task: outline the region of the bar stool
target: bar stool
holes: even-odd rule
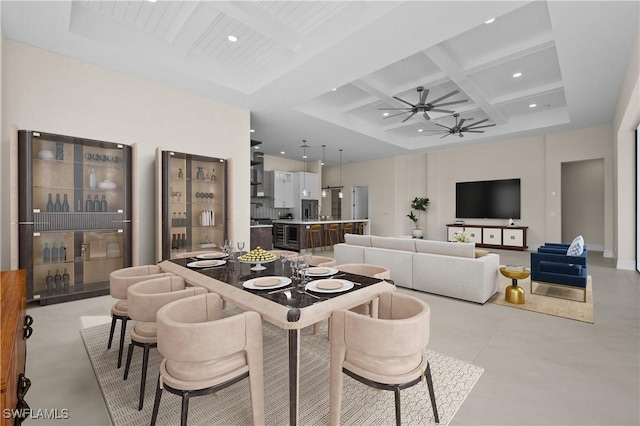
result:
[[[329,244],[333,250],[333,244],[340,242],[340,225],[337,223],[331,223],[333,224],[329,224],[325,231],[325,241],[329,241]],[[335,243],[334,240],[334,235],[335,237]]]
[[[344,235],[353,233],[353,223],[347,223],[343,225],[342,232],[342,240],[344,243]]]
[[[365,235],[366,225],[367,225],[366,222],[360,222],[358,225],[358,227],[356,233],[360,235]]]
[[[322,239],[322,225],[318,224],[315,224],[310,226],[307,230],[306,234],[307,248],[311,241],[312,253],[315,253],[316,241],[317,239],[317,244],[321,252],[323,252]]]

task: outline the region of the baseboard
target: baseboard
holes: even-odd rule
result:
[[[636,262],[633,260],[618,259],[616,264],[616,268],[618,269],[627,270],[636,270]]]
[[[603,257],[608,258],[612,258],[614,257],[613,250],[609,249],[608,250],[604,250],[603,255]]]

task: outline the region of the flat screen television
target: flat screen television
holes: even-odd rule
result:
[[[474,182],[460,182],[456,183],[456,218],[510,219],[520,219],[521,214],[521,210],[520,206],[521,202],[520,179],[504,179],[502,180],[476,181]]]

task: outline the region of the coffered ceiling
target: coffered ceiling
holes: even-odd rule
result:
[[[309,141],[309,159],[319,159],[325,143],[327,164],[338,163],[338,148],[344,148],[344,161],[359,161],[470,144],[509,139],[610,123],[640,18],[638,1],[407,1],[156,1],[0,1],[4,37],[119,71],[191,91],[216,100],[251,110],[252,137],[261,141],[264,153],[301,159],[301,139]],[[468,100],[442,108],[458,112],[468,125],[485,119],[483,133],[445,136],[443,126],[452,127],[456,119],[449,113],[429,112],[429,121],[420,113],[384,117],[382,108],[397,108],[419,103],[418,85],[429,91],[426,103],[458,90],[441,103]]]

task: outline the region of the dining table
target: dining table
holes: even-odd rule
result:
[[[329,318],[334,310],[350,309],[363,304],[370,304],[371,315],[376,316],[378,305],[377,300],[381,293],[395,291],[395,285],[384,280],[340,271],[334,268],[328,268],[330,273],[308,279],[323,279],[333,281],[344,280],[344,288],[333,290],[317,288],[311,283],[313,291],[296,279],[291,268],[291,262],[283,263],[277,260],[262,263],[263,270],[255,270],[255,264],[237,260],[220,262],[204,263],[195,258],[186,258],[165,260],[158,264],[162,270],[183,277],[189,285],[199,286],[216,293],[224,300],[245,311],[254,311],[260,314],[263,320],[287,331],[288,358],[289,416],[290,425],[299,425],[300,342],[300,333],[302,329]],[[259,279],[270,279],[274,282],[277,277],[281,278],[281,283],[273,287],[268,286],[264,288],[252,285]],[[203,266],[220,263],[220,266]],[[288,282],[293,275],[294,279]]]

